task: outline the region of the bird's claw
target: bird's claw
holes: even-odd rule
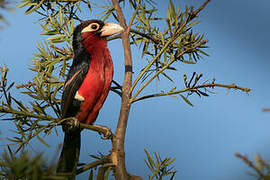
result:
[[[73,117],[69,120],[65,121],[65,122],[64,126],[63,126],[66,131],[71,131],[78,130],[80,127],[80,123],[77,118]]]
[[[101,139],[106,140],[111,139],[111,138],[113,134],[114,133],[112,133],[110,128],[109,127],[104,135],[103,133],[103,137],[102,135]]]
[[[103,130],[104,131],[99,131],[99,134],[103,134],[104,135],[100,138],[104,140],[111,139],[111,138],[113,135],[113,134],[110,128],[109,128],[105,126],[97,125],[95,124],[94,126],[98,128]]]

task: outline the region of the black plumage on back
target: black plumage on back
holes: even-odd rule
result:
[[[74,98],[75,95],[77,91],[80,87],[88,71],[91,55],[87,52],[83,46],[82,41],[83,40],[81,34],[82,29],[88,25],[86,23],[82,23],[74,29],[73,36],[73,41],[72,43],[74,56],[73,61],[68,74],[67,77],[64,88],[64,91],[62,95],[61,107],[62,113],[62,118],[70,117],[74,117],[79,110],[79,109],[81,102],[75,99]],[[78,71],[80,71],[74,78],[72,83],[67,84],[70,80]]]
[[[74,29],[73,36],[73,41],[72,43],[74,56],[73,61],[66,79],[62,96],[61,105],[61,114],[62,118],[75,117],[80,108],[81,101],[74,99],[76,93],[80,87],[88,71],[91,57],[89,53],[84,49],[82,42],[81,30],[88,25],[83,23],[78,26]],[[57,169],[57,173],[66,172],[71,172],[74,174],[68,178],[69,180],[73,180],[75,178],[74,173],[76,170],[80,152],[80,135],[81,129],[78,127],[69,127],[71,126],[63,123],[63,130],[65,133],[63,146],[61,154],[58,162]],[[72,81],[72,83],[69,82]]]

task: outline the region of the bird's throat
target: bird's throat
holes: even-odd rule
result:
[[[85,99],[81,106],[80,111],[77,115],[78,120],[85,123],[89,124],[94,122],[98,114],[99,110],[102,106],[109,92],[113,76],[113,65],[109,50],[106,45],[104,47],[104,42],[97,42],[96,45],[102,45],[100,46],[95,46],[89,43],[84,44],[87,51],[90,55],[88,72],[81,86],[77,93]]]

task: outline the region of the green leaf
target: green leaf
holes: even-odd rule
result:
[[[14,86],[15,82],[12,82],[6,90],[7,91],[8,91]]]
[[[69,21],[70,25],[70,34],[73,34],[74,28],[74,20],[72,19]]]
[[[179,94],[185,102],[189,105],[193,107],[193,104],[185,97],[181,94]]]
[[[27,2],[26,2],[22,4],[16,5],[16,7],[22,8],[22,7],[35,5],[38,3],[32,3],[29,1]]]
[[[208,56],[210,55],[200,49],[197,50],[202,54],[206,56]]]
[[[173,83],[174,83],[173,79],[169,77],[166,73],[162,72],[160,73],[170,81]]]
[[[12,100],[14,100],[20,109],[24,111],[29,112],[29,109],[25,106],[24,105],[21,101],[19,101],[12,97]]]
[[[139,13],[138,14],[139,18],[136,17],[137,19],[147,27],[149,27],[149,23],[145,16],[145,13],[143,12]]]
[[[51,31],[44,32],[39,35],[55,35],[59,33],[59,31],[57,30],[49,30]]]
[[[188,24],[186,27],[192,27],[196,25],[201,21],[197,20],[196,21],[192,21],[194,22]]]
[[[43,144],[48,147],[50,147],[49,143],[48,145],[42,138],[41,139],[38,135],[36,136],[39,141]]]
[[[160,163],[161,159],[159,155],[155,152],[154,154],[156,159],[156,163],[155,167],[159,168],[160,167]]]
[[[150,155],[146,149],[144,149],[145,152],[147,156],[147,162],[145,159],[145,161],[147,165],[151,171],[154,171],[154,166],[155,164],[153,160]]]
[[[180,61],[186,64],[195,64],[197,63],[192,61],[186,60],[182,60]]]
[[[169,92],[173,92],[176,88],[177,87],[173,87]]]
[[[37,93],[33,92],[23,91],[20,93],[26,94],[34,99],[38,100],[42,100],[43,98],[42,97],[38,95],[33,95]]]
[[[255,158],[256,168],[262,172],[263,172],[264,167],[264,163],[261,157],[262,156],[256,155],[253,157]]]
[[[66,35],[60,34],[62,35],[53,36],[46,39],[48,41],[58,40],[62,39],[66,37]]]
[[[175,18],[176,14],[175,9],[175,7],[172,1],[173,0],[170,0],[170,17]]]
[[[148,42],[145,42],[143,48],[142,53],[142,57],[144,57],[144,55],[148,52],[148,48],[149,44]]]
[[[88,180],[94,180],[93,169],[90,170],[90,171]]]
[[[186,87],[188,87],[187,78],[186,74],[183,75],[184,81],[184,83]]]
[[[199,90],[198,91],[199,93],[204,96],[208,97],[209,95],[206,93]]]
[[[108,180],[110,173],[112,168],[110,166],[105,172],[104,176],[104,180]]]
[[[25,14],[29,14],[33,12],[39,8],[44,2],[46,0],[41,0],[40,3],[33,8],[29,9],[25,12]]]

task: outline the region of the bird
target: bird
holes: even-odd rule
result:
[[[64,140],[61,154],[57,166],[57,173],[71,173],[70,179],[74,179],[74,175],[76,172],[80,151],[80,146],[81,140],[80,136],[82,129],[78,127],[79,123],[91,124],[94,123],[103,104],[109,92],[113,76],[113,64],[110,52],[107,46],[107,37],[123,31],[124,30],[120,25],[113,23],[105,23],[100,20],[93,19],[91,20],[82,21],[79,25],[74,28],[72,44],[73,50],[73,61],[64,84],[64,89],[62,94],[61,107],[61,115],[62,119],[71,117],[73,120],[72,125],[65,123],[61,126],[64,132]]]

